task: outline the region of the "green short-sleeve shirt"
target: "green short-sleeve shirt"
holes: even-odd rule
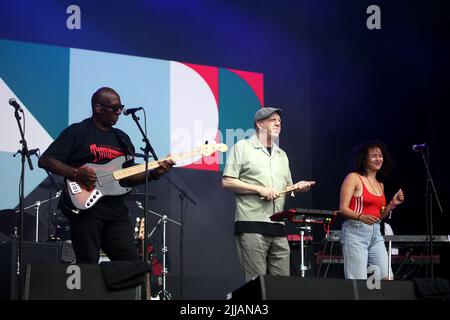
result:
[[[239,141],[232,147],[227,155],[227,160],[223,175],[225,177],[235,178],[250,184],[273,188],[276,191],[282,191],[293,184],[292,181],[288,158],[284,151],[274,144],[270,155],[255,134],[251,138]],[[282,195],[274,201],[262,200],[259,194],[241,194],[235,193],[236,204],[235,221],[247,221],[272,222],[269,217],[273,214],[284,210],[285,194]]]

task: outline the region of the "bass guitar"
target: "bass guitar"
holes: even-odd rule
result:
[[[73,181],[66,179],[67,193],[75,209],[71,211],[76,214],[83,210],[87,210],[93,207],[103,196],[120,196],[131,192],[132,188],[120,185],[121,180],[140,173],[145,172],[146,164],[144,163],[129,167],[123,168],[124,163],[132,159],[130,156],[120,156],[104,164],[96,164],[88,163],[83,166],[93,169],[96,173],[97,179],[94,186],[88,187],[81,182]],[[223,152],[227,152],[227,145],[222,144],[203,144],[191,151],[159,160],[162,161],[171,159],[175,161],[183,160],[197,155],[208,156],[218,151]],[[148,170],[152,170],[160,166],[158,161],[148,162]]]

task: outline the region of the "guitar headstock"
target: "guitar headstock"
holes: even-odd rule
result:
[[[215,144],[204,144],[197,147],[196,150],[198,153],[204,156],[208,156],[218,151],[221,152],[226,152],[228,148],[227,145],[222,143],[217,143],[219,144],[213,143]]]
[[[135,239],[142,240],[144,239],[145,231],[145,218],[138,218],[140,217],[136,218],[135,235]]]

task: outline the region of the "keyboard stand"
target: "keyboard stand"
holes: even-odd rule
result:
[[[300,227],[300,231],[301,249],[301,267],[300,265],[301,277],[304,278],[305,276],[305,270],[306,272],[309,268],[305,266],[304,259],[304,239],[305,231],[303,230],[310,230],[310,228],[309,226],[305,224],[305,225]]]

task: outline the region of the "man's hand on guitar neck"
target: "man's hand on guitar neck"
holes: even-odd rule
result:
[[[166,173],[176,164],[175,161],[169,158],[165,158],[167,159],[159,160],[158,162],[159,166],[149,172],[149,179],[156,180],[162,175]],[[143,172],[129,177],[125,179],[127,185],[130,186],[134,186],[139,185],[145,183],[145,172]]]
[[[152,171],[156,172],[156,176],[159,176],[164,174],[171,170],[174,165],[176,164],[174,160],[168,157],[164,160],[162,160],[158,161],[158,162],[160,166]]]

